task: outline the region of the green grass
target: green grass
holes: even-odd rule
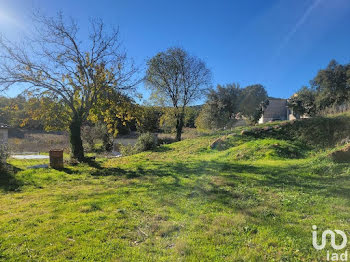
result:
[[[8,261],[81,261],[306,261],[318,261],[325,258],[325,252],[318,252],[313,249],[311,242],[312,225],[317,225],[321,231],[328,228],[344,230],[349,236],[350,190],[350,165],[332,163],[326,156],[328,151],[318,152],[297,142],[272,138],[252,138],[239,135],[237,130],[235,135],[224,137],[225,145],[218,150],[210,148],[211,143],[222,135],[210,135],[163,146],[154,151],[116,159],[97,159],[97,164],[93,166],[84,165],[68,166],[62,171],[48,169],[32,170],[25,167],[46,162],[9,160],[18,171],[14,176],[7,175],[0,185],[0,259]]]

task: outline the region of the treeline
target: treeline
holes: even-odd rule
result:
[[[331,60],[328,66],[324,69],[319,70],[317,74],[310,82],[310,86],[304,86],[289,99],[289,105],[293,110],[296,113],[301,115],[312,116],[329,112],[334,112],[334,113],[342,111],[349,110],[350,94],[350,64],[338,64],[335,60]]]
[[[69,116],[67,116],[61,102],[57,100],[46,97],[39,98],[35,97],[29,98],[19,94],[17,97],[0,97],[0,122],[9,125],[14,128],[21,128],[40,131],[62,131],[67,130],[69,122]],[[128,134],[132,131],[139,131],[140,133],[153,132],[161,132],[170,133],[175,131],[174,109],[170,107],[148,106],[137,105],[132,99],[125,97],[123,106],[124,114],[120,108],[110,108],[109,111],[115,110],[117,112],[102,116],[92,112],[92,116],[85,122],[83,126],[93,126],[98,125],[100,130],[106,130],[110,128],[109,132],[115,135],[119,134],[124,135]],[[185,109],[184,127],[194,128],[196,120],[201,110],[201,106],[190,106]],[[119,97],[116,102],[121,100]]]
[[[263,107],[267,105],[268,101],[267,93],[262,85],[253,85],[242,88],[237,84],[230,84],[226,85],[218,85],[216,89],[209,89],[205,105],[189,106],[184,109],[184,127],[190,128],[211,129],[218,129],[233,127],[237,121],[243,119],[251,123],[256,123],[261,116]],[[137,131],[141,133],[152,132],[157,132],[172,133],[176,132],[176,109],[172,107],[150,106],[138,105],[130,98],[124,95],[120,95],[114,98],[109,97],[109,101],[101,101],[97,107],[92,109],[88,120],[83,123],[83,135],[87,138],[89,133],[97,132],[109,134],[111,140],[119,134],[126,135],[133,131]],[[22,95],[15,97],[0,97],[0,122],[7,124],[14,128],[22,128],[31,130],[46,131],[64,131],[68,130],[69,124],[69,116],[63,103],[59,100],[47,97],[30,97]],[[106,103],[105,109],[101,110],[103,107],[102,103]],[[98,131],[94,130],[93,126],[97,126]]]
[[[37,98],[29,98],[23,95],[19,95],[16,97],[8,97],[0,96],[0,122],[8,125],[14,128],[23,128],[35,130],[57,131],[61,130],[65,130],[66,115],[64,112],[62,104],[55,100],[47,97]]]
[[[208,89],[206,95],[206,102],[202,105],[185,107],[184,112],[184,127],[197,128],[204,130],[213,130],[229,128],[234,126],[239,120],[243,120],[248,124],[253,124],[257,123],[261,116],[264,108],[268,105],[268,95],[266,90],[261,84],[251,85],[243,88],[238,84],[228,84],[226,85],[219,85],[214,89]],[[155,132],[159,131],[169,133],[176,132],[176,117],[177,109],[172,107],[142,107],[137,120],[137,130],[141,132]]]

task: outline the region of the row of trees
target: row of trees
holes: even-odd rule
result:
[[[83,130],[87,133],[91,131],[93,133],[99,132],[99,135],[106,135],[105,132],[101,133],[103,129],[112,136],[129,134],[132,131],[139,131],[140,133],[153,132],[164,132],[169,133],[175,131],[176,125],[175,113],[173,107],[148,106],[138,105],[128,97],[124,96],[123,98],[119,97],[113,98],[115,104],[113,107],[103,109],[102,105],[95,106],[91,113],[89,119],[83,123]],[[69,123],[69,116],[62,103],[46,97],[26,97],[22,95],[14,97],[0,97],[0,123],[7,124],[14,128],[23,128],[31,130],[52,131],[64,131],[68,129]],[[190,106],[185,108],[184,121],[184,127],[195,128],[195,121],[199,114],[201,106]],[[113,102],[107,102],[108,106]]]
[[[28,129],[52,131],[51,130],[59,131],[63,129],[66,125],[68,117],[63,105],[47,97],[40,97],[42,98],[32,97],[29,98],[19,94],[17,97],[10,98],[4,97],[0,97],[0,122],[10,125],[12,127],[24,127]],[[58,115],[61,117],[56,117]]]
[[[313,116],[321,113],[332,107],[340,107],[349,103],[350,99],[350,64],[341,65],[334,60],[331,60],[328,66],[324,69],[319,70],[316,76],[310,82],[310,87],[303,87],[289,99],[289,104],[292,109],[293,107],[294,112],[301,115]]]

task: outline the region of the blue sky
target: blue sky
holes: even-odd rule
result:
[[[89,17],[100,17],[109,25],[119,25],[123,44],[129,55],[144,69],[146,59],[171,46],[180,46],[204,60],[213,73],[213,85],[236,82],[243,86],[259,83],[265,86],[270,96],[287,98],[312,79],[320,68],[324,68],[332,58],[341,63],[348,63],[350,59],[349,45],[350,41],[350,0],[288,0],[202,1],[186,0],[170,1],[140,0],[136,1],[74,0],[0,0],[0,31],[9,38],[16,39],[32,25],[29,18],[33,9],[40,8],[44,13],[53,14],[60,10],[66,15],[74,17],[83,30],[87,26]],[[147,98],[147,93],[140,85],[140,90]],[[14,89],[8,95],[17,94]]]

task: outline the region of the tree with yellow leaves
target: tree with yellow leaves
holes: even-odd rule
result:
[[[105,116],[112,114],[107,111],[111,108],[98,109],[98,104],[103,108],[104,104],[103,99],[111,93],[120,94],[133,88],[137,82],[134,78],[137,71],[120,47],[118,30],[107,30],[101,20],[90,20],[89,34],[85,42],[78,37],[79,29],[74,20],[66,21],[60,12],[56,17],[48,17],[40,14],[34,15],[35,33],[29,38],[24,38],[24,45],[13,43],[3,38],[0,39],[1,52],[0,57],[0,85],[5,89],[19,85],[32,94],[50,98],[60,102],[68,111],[68,120],[72,157],[80,161],[85,160],[81,134],[81,125],[88,120],[92,111],[96,112],[106,109],[106,112],[99,112]],[[55,116],[60,117],[60,112],[58,111]],[[123,110],[118,114],[124,114]]]

